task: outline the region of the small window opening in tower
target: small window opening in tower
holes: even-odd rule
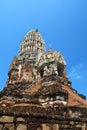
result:
[[[42,69],[41,68],[40,73],[41,78],[43,78],[43,76],[44,70]]]
[[[61,69],[58,68],[58,73],[60,77],[62,74]]]

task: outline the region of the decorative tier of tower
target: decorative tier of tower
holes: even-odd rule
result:
[[[30,63],[39,61],[41,54],[45,52],[45,43],[41,35],[38,31],[37,29],[32,31],[31,31],[27,33],[22,41],[20,51],[19,53],[18,60],[28,62]]]

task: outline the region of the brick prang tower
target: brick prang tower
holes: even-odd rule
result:
[[[10,66],[8,74],[8,77],[5,88],[0,92],[0,130],[87,130],[87,105],[86,98],[83,94],[78,94],[76,90],[72,88],[71,83],[68,78],[66,74],[66,62],[61,53],[56,51],[52,51],[52,48],[49,49],[47,53],[46,52],[45,47],[45,43],[41,35],[37,29],[31,31],[27,33],[21,43],[20,51],[19,52],[18,56],[14,58]]]

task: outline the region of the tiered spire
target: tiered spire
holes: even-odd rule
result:
[[[35,30],[29,31],[25,36],[22,42],[19,54],[19,60],[23,60],[23,59],[27,60],[25,59],[29,60],[33,60],[33,59],[35,60],[39,60],[40,57],[43,52],[45,52],[45,43],[41,35],[38,31],[37,29]]]

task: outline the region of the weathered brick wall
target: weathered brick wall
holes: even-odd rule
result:
[[[34,105],[30,105],[32,106],[17,106],[10,108],[7,110],[1,110],[0,113],[0,130],[87,130],[87,109],[83,108],[73,107],[62,107],[54,108],[54,109],[50,107],[49,109],[42,108],[38,104],[36,108]]]
[[[60,121],[55,118],[54,121],[52,120],[51,122],[51,119],[48,123],[47,119],[43,119],[45,118],[43,117],[42,121],[37,118],[28,116],[26,116],[22,115],[24,116],[13,115],[15,116],[11,115],[1,115],[0,118],[0,130],[87,130],[87,121],[84,120],[82,123],[82,121],[78,119],[79,120],[75,119],[77,120],[73,119],[75,120],[71,119],[66,119],[68,120],[61,119]],[[51,123],[53,122],[57,122],[55,123]]]

